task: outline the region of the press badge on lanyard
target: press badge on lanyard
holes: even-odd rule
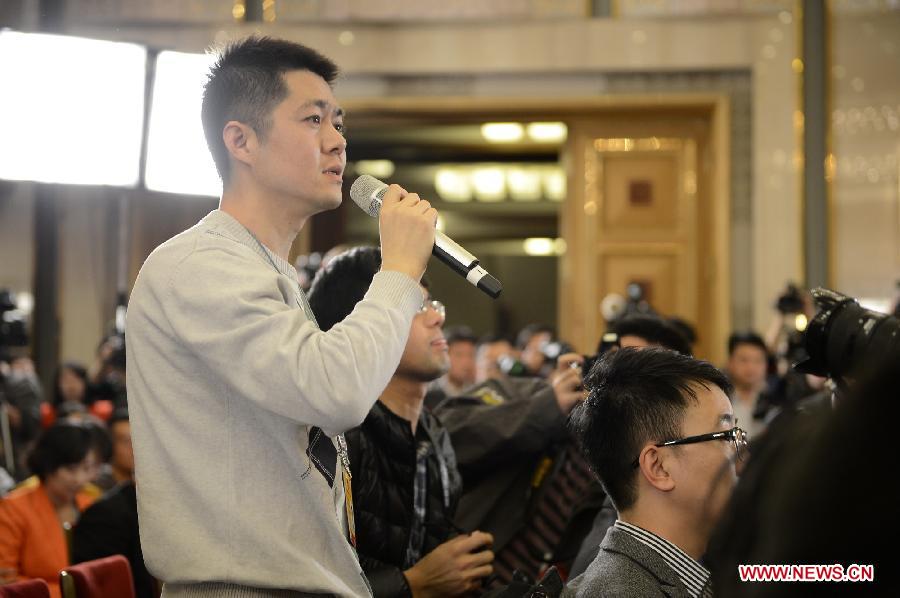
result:
[[[349,538],[350,542],[355,549],[357,546],[352,489],[352,478],[346,442],[343,435],[340,434],[335,437],[338,447],[338,452],[342,468],[342,476],[344,488],[345,500],[345,507]]]
[[[346,441],[341,433],[335,437],[338,447],[338,453],[342,468],[342,475],[345,497],[345,506],[349,539],[355,549],[357,545],[355,525],[350,467]],[[298,293],[296,297],[297,303],[308,319],[319,327],[314,314],[300,286],[298,281],[294,281],[297,285]],[[254,240],[275,270],[279,274],[284,275],[279,269],[266,248],[250,230],[244,227],[247,232]]]

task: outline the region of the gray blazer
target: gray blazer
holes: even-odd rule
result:
[[[610,527],[600,547],[598,555],[583,574],[570,581],[562,593],[562,597],[622,597],[635,598],[652,597],[689,598],[689,594],[675,571],[669,567],[661,555],[618,528]]]

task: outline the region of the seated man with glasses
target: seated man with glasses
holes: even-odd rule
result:
[[[480,532],[458,535],[452,522],[461,491],[461,481],[448,432],[423,404],[429,383],[443,375],[449,368],[448,346],[442,331],[446,308],[427,294],[427,282],[423,280],[425,296],[420,312],[413,319],[400,364],[363,423],[345,434],[351,474],[357,545],[360,562],[376,597],[431,595],[452,596],[473,592],[492,571],[491,535]],[[363,298],[382,263],[379,248],[358,247],[336,257],[315,277],[308,300],[322,330],[328,330],[349,315]]]
[[[625,349],[605,355],[584,382],[590,396],[573,414],[571,424],[589,463],[616,507],[618,519],[600,544],[600,551],[585,573],[570,581],[565,596],[711,596],[710,573],[701,563],[710,535],[736,483],[736,462],[746,454],[747,438],[734,419],[729,393],[733,390],[726,376],[710,364],[668,350],[652,349]]]

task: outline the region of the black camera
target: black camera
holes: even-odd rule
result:
[[[804,302],[802,294],[798,287],[794,283],[789,283],[784,293],[779,296],[776,302],[775,306],[778,311],[783,314],[796,314],[804,312]]]
[[[896,367],[900,362],[900,321],[895,317],[863,308],[855,299],[827,289],[819,288],[810,291],[819,311],[808,324],[805,334],[805,346],[808,358],[794,367],[798,371],[832,378],[841,383],[848,377],[856,379],[885,367]]]
[[[17,311],[17,307],[15,295],[7,289],[2,289],[0,292],[0,357],[3,357],[7,348],[27,346],[29,341],[26,321],[23,315]]]

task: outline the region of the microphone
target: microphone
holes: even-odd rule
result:
[[[433,255],[464,277],[473,285],[493,298],[497,298],[502,291],[502,285],[499,281],[480,266],[478,259],[440,231],[435,230],[435,244],[432,251]],[[350,197],[362,210],[372,217],[378,218],[382,204],[382,199],[388,188],[387,184],[369,175],[362,175],[355,180],[350,189]]]

